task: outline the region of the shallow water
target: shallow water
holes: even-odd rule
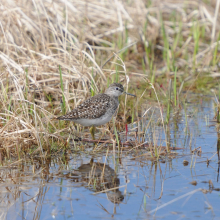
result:
[[[92,156],[87,152],[75,154],[71,153],[49,161],[30,161],[13,164],[9,167],[0,168],[1,177],[0,182],[1,194],[0,219],[127,219],[220,219],[219,203],[220,198],[219,169],[217,152],[217,133],[215,124],[212,120],[214,116],[213,97],[201,96],[192,96],[187,105],[187,125],[185,119],[185,113],[182,109],[178,116],[171,116],[170,133],[170,140],[171,146],[182,148],[182,150],[173,151],[172,157],[162,157],[157,161],[149,160],[149,153],[143,149],[138,152],[126,151],[121,154],[114,153],[110,149],[106,158],[106,151],[93,157],[94,161],[91,161]],[[158,128],[160,138],[158,142],[164,144],[163,128]],[[201,146],[201,151],[190,152]],[[100,177],[104,168],[104,176]],[[145,155],[139,158],[141,153]],[[188,165],[182,163],[188,161]],[[151,135],[149,131],[148,138]]]

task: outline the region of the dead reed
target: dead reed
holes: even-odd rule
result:
[[[184,84],[188,83],[187,89],[199,87],[198,82],[204,86],[211,85],[213,89],[218,88],[215,79],[220,78],[219,67],[220,18],[219,11],[220,0],[214,1],[158,1],[125,1],[65,0],[46,1],[10,0],[12,1],[2,0],[0,4],[0,70],[0,163],[5,158],[21,158],[26,153],[40,152],[45,155],[45,152],[50,153],[51,148],[62,147],[67,147],[66,142],[60,138],[60,133],[66,130],[64,124],[58,124],[51,119],[54,115],[61,114],[61,111],[68,111],[90,95],[103,91],[111,81],[122,81],[126,86],[126,90],[133,89],[139,96],[139,100],[135,103],[127,102],[127,98],[121,101],[121,115],[123,122],[126,122],[126,111],[130,111],[133,121],[134,117],[138,118],[138,109],[137,104],[149,96],[145,91],[150,90],[149,81],[158,92],[168,99],[167,95],[169,80],[175,77],[175,87],[179,87],[179,92],[175,93],[174,101],[177,106],[176,97],[180,94]],[[162,87],[158,84],[164,79]]]

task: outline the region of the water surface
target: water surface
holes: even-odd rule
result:
[[[76,154],[71,151],[59,157],[46,161],[41,159],[29,160],[13,164],[9,167],[0,168],[1,176],[1,206],[0,219],[107,219],[220,219],[219,202],[220,198],[219,169],[217,150],[218,133],[213,118],[215,114],[213,96],[191,96],[186,106],[187,112],[182,109],[177,115],[171,114],[169,140],[171,146],[181,148],[181,150],[174,150],[172,156],[163,156],[156,160],[151,159],[149,152],[145,149],[133,151],[126,150],[121,153],[113,152],[111,147],[107,152],[107,148],[97,154],[91,154],[84,151]],[[165,146],[164,129],[160,126],[154,129],[148,129],[146,139],[152,140],[152,131],[158,132],[158,142]],[[136,124],[128,128],[135,128]]]

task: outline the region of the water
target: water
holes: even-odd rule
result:
[[[0,171],[1,175],[0,183],[1,191],[0,196],[1,200],[0,213],[1,219],[128,219],[220,219],[219,201],[220,197],[219,170],[217,150],[217,134],[215,123],[211,121],[214,116],[213,97],[192,96],[187,106],[187,126],[186,123],[184,110],[181,110],[179,116],[171,117],[170,136],[171,146],[182,148],[182,150],[173,151],[172,156],[163,156],[158,160],[149,160],[149,152],[143,149],[135,152],[126,150],[119,155],[110,149],[106,158],[106,152],[92,155],[86,152],[77,154],[71,153],[46,161],[36,160],[13,164],[9,167],[2,167]],[[163,129],[159,128],[161,138],[157,142],[163,142],[164,138]],[[103,168],[105,170],[105,174],[100,182]],[[188,166],[183,162],[188,160]],[[191,152],[198,147],[197,151]],[[94,161],[90,161],[93,156]],[[198,151],[201,146],[201,152]]]

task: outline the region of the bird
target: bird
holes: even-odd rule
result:
[[[91,127],[90,132],[92,136],[92,139],[95,140],[94,134],[95,132],[95,127],[98,126],[103,125],[107,123],[111,120],[117,109],[119,105],[119,102],[118,97],[124,93],[125,94],[136,97],[135,96],[135,95],[125,92],[124,89],[123,85],[119,83],[113,83],[106,89],[105,93],[99,94],[96,95],[86,100],[79,105],[71,111],[65,115],[57,117],[58,120],[74,121],[74,122],[82,125],[85,126]]]

